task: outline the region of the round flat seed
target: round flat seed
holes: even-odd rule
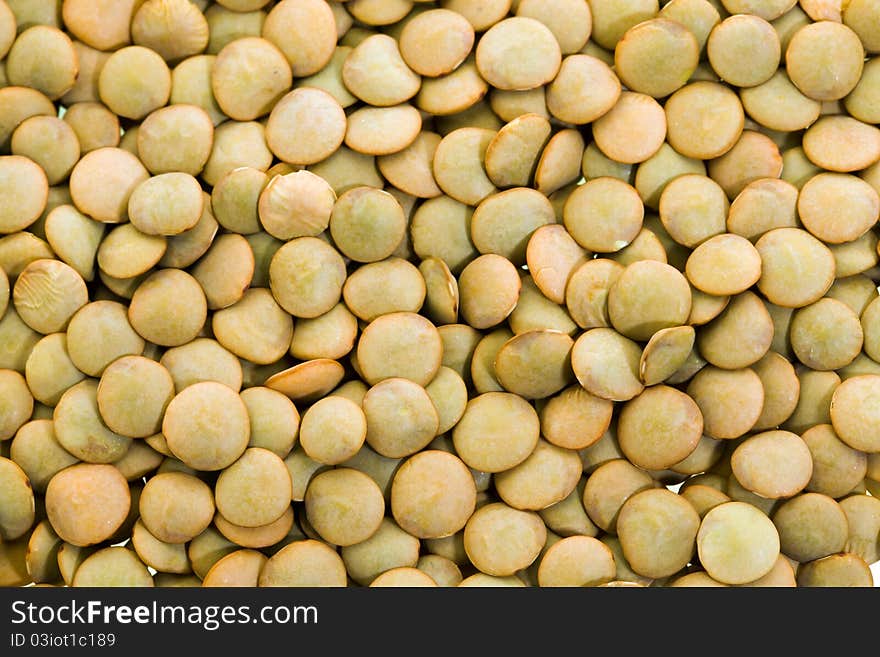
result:
[[[769,301],[777,305],[794,308],[809,305],[822,297],[834,281],[836,267],[833,255],[826,245],[804,230],[796,228],[777,228],[766,233],[756,242],[755,247],[761,255],[762,265],[761,277],[756,284]]]
[[[328,227],[332,209],[336,199],[336,195],[328,183],[322,178],[308,171],[303,170],[273,177],[260,194],[258,209],[260,223],[267,232],[278,239],[285,240],[306,236],[315,237]]]
[[[128,312],[129,321],[137,333],[150,342],[164,346],[178,346],[193,340],[203,328],[207,314],[207,304],[203,290],[196,279],[182,270],[168,269],[155,272],[138,286],[132,297]]]
[[[28,158],[20,155],[0,156],[0,198],[4,199],[0,205],[0,234],[12,233],[23,230],[35,222],[44,211],[48,197],[48,180],[45,173],[40,166]]]
[[[68,389],[61,397],[53,413],[54,426],[58,442],[69,452],[81,460],[93,463],[111,463],[124,456],[131,444],[130,438],[111,431],[102,420],[96,398],[98,383],[92,379],[87,379]]]
[[[565,290],[565,304],[573,320],[582,328],[606,327],[610,325],[607,307],[608,292],[625,268],[613,260],[605,258],[596,258],[585,262],[572,272]]]
[[[433,177],[432,164],[434,153],[442,138],[434,132],[423,131],[418,134],[414,142],[398,153],[382,156],[377,159],[377,164],[383,176],[397,188],[420,198],[431,198],[442,194]]]
[[[674,93],[665,103],[665,116],[667,124],[669,144],[681,154],[689,157],[706,160],[721,156],[732,148],[741,135],[744,125],[744,111],[739,99],[733,91],[718,82],[698,81],[687,85]]]
[[[130,25],[137,3],[129,0],[122,2],[104,2],[92,3],[79,0],[73,0],[61,9],[61,17],[66,27],[78,38],[94,48],[112,50],[130,43]],[[57,10],[53,8],[51,14],[57,14]]]
[[[687,392],[699,408],[703,418],[703,431],[710,437],[717,439],[731,439],[741,436],[753,427],[762,411],[764,399],[764,391],[761,380],[752,369],[724,370],[711,366],[703,368],[692,378],[687,387]]]
[[[633,241],[641,229],[644,216],[644,208],[637,191],[626,183],[615,178],[603,177],[591,180],[577,187],[565,203],[563,212],[565,227],[574,239],[585,249],[595,252],[603,253],[619,251]]]
[[[617,530],[624,555],[633,571],[642,576],[654,578],[665,577],[677,572],[689,562],[694,554],[696,538],[701,525],[699,516],[689,502],[671,491],[661,489],[641,491],[629,498],[622,506],[617,523]]]
[[[412,70],[421,75],[435,77],[449,73],[461,64],[470,52],[474,42],[474,29],[464,16],[448,9],[434,9],[425,12],[406,22],[399,39],[399,47],[403,59]]]
[[[290,67],[283,53],[271,41],[256,37],[244,37],[230,42],[217,55],[211,74],[211,87],[218,105],[227,116],[237,121],[249,121],[269,113],[280,98],[290,90],[292,79]]]
[[[541,587],[558,586],[599,586],[613,580],[617,572],[612,551],[599,540],[588,536],[572,536],[563,539],[554,544],[546,551],[541,559],[538,571],[538,582]]]
[[[147,273],[161,260],[167,249],[166,237],[162,235],[148,235],[140,231],[131,222],[113,227],[98,247],[96,260],[101,272],[117,279],[131,279]]]
[[[683,366],[694,346],[695,332],[691,326],[681,326],[659,330],[649,340],[641,354],[639,362],[639,377],[642,383],[648,386],[652,386],[666,380]]]
[[[61,539],[76,546],[86,546],[99,543],[111,537],[124,522],[129,512],[131,498],[127,482],[113,465],[77,464],[64,469],[51,479],[46,490],[46,512],[53,529]]]
[[[836,370],[844,367],[853,361],[862,349],[863,341],[863,331],[858,317],[855,312],[842,302],[834,299],[824,298],[812,304],[797,310],[793,315],[789,336],[794,353],[802,363],[815,370]],[[826,336],[835,336],[835,340],[829,340]]]
[[[707,571],[715,580],[730,584],[743,584],[757,580],[771,571],[779,556],[780,544],[778,532],[769,518],[758,509],[744,502],[729,502],[718,506],[708,512],[701,523],[697,537],[697,548],[700,560]]]
[[[745,186],[730,205],[727,221],[728,232],[753,240],[759,239],[764,233],[775,228],[797,228],[796,207],[798,192],[797,188],[785,181],[772,178],[766,178],[753,181]]]
[[[273,153],[284,162],[306,165],[320,162],[335,152],[344,140],[347,122],[344,111],[335,98],[325,91],[315,88],[298,88],[283,96],[273,107],[266,125],[266,143]]]
[[[571,350],[571,366],[578,381],[586,391],[601,398],[613,401],[625,401],[631,399],[641,393],[644,387],[639,378],[639,363],[642,352],[638,344],[609,328],[600,327],[587,330],[578,338]]]
[[[236,234],[226,234],[216,238],[208,251],[191,269],[192,274],[202,287],[206,297],[209,309],[213,310],[229,307],[241,299],[245,291],[252,283],[255,264],[253,252],[246,238]]]
[[[413,567],[398,567],[386,571],[377,577],[370,583],[369,587],[386,587],[401,588],[424,587],[437,587],[436,582],[428,575]]]
[[[71,584],[74,587],[154,587],[153,578],[147,567],[138,557],[134,550],[119,546],[103,548],[87,557],[77,569]]]
[[[790,497],[803,490],[809,482],[812,475],[812,459],[810,451],[802,439],[798,436],[789,432],[777,430],[757,434],[747,439],[738,446],[731,457],[731,467],[738,481],[746,488],[766,498],[777,499],[783,497]]]
[[[269,562],[265,555],[255,550],[245,549],[238,549],[217,560],[204,575],[202,587],[256,587],[264,566]]]
[[[34,523],[35,515],[35,506],[34,493],[26,474],[18,465],[8,458],[0,457],[0,489],[3,493],[4,505],[0,513],[0,536],[5,541],[13,541],[25,535],[31,528]]]
[[[382,34],[374,34],[364,40],[353,49],[344,62],[342,73],[344,84],[353,94],[368,104],[379,107],[396,105],[404,102],[413,97],[419,90],[422,78],[409,68],[401,55],[398,44],[392,37]]]
[[[748,289],[761,278],[761,255],[748,240],[737,235],[725,234],[713,237],[699,245],[687,260],[686,273],[688,280],[697,288],[705,293],[720,296],[737,294]]]
[[[508,470],[495,474],[493,478],[499,497],[508,505],[521,510],[540,510],[562,501],[576,488],[582,473],[582,465],[577,452],[553,445],[540,438],[532,453],[518,465]]]
[[[28,264],[16,279],[12,293],[12,300],[19,316],[28,326],[41,333],[47,334],[64,330],[75,313],[88,302],[88,292],[81,276],[70,266],[57,260],[39,259]]]
[[[0,8],[0,57],[5,57],[14,41],[16,37],[16,17],[14,13],[5,2]]]
[[[314,237],[301,237],[288,242],[276,252],[272,259],[269,270],[272,294],[284,310],[297,317],[313,318],[325,313],[339,302],[346,273],[343,258],[335,249],[322,240]],[[369,212],[357,213],[362,204],[355,204],[350,214],[343,214],[341,205],[337,221],[344,228],[351,226],[350,237],[357,238],[360,234],[355,229],[375,216]],[[384,192],[372,190],[389,197],[389,202],[397,202]]]
[[[535,185],[538,191],[545,195],[549,196],[577,180],[580,174],[580,165],[582,161],[585,145],[583,137],[577,129],[563,129],[558,132],[549,140],[542,153],[535,171]]]
[[[47,241],[57,256],[73,268],[87,281],[93,281],[96,255],[104,235],[104,226],[79,212],[69,203],[55,208],[47,214],[44,226]]]
[[[783,167],[783,161],[778,147],[769,137],[752,130],[745,130],[737,142],[728,152],[709,163],[708,173],[724,190],[730,199],[734,199],[747,184],[763,178],[775,178],[780,175]]]
[[[432,165],[435,181],[445,194],[462,203],[474,206],[497,190],[487,175],[483,163],[488,146],[496,135],[496,131],[481,128],[469,127],[455,130],[444,137],[436,148]]]
[[[598,147],[606,156],[618,162],[633,164],[646,161],[659,150],[667,136],[667,117],[659,103],[648,95],[627,91],[621,93],[617,101],[611,109],[593,122],[593,136]]]
[[[262,36],[277,46],[288,60],[294,76],[301,77],[311,75],[319,71],[332,58],[337,36],[337,26],[333,11],[327,3],[316,0],[286,0],[275,5],[266,17],[262,27]]]
[[[806,429],[819,424],[831,424],[830,407],[833,393],[842,381],[835,372],[821,372],[805,369],[797,373],[801,386],[801,391],[795,411],[782,428],[798,433],[803,433]]]
[[[282,459],[268,450],[261,448],[248,448],[240,458],[221,472],[216,482],[214,491],[217,509],[228,522],[244,527],[260,527],[274,522],[289,510],[292,491],[290,475]]]
[[[343,546],[353,545],[371,537],[380,527],[385,505],[381,492],[377,484],[369,476],[350,468],[337,468],[316,475],[309,483],[305,496],[305,507],[309,523],[321,537],[333,544]]]
[[[211,154],[201,174],[201,178],[207,183],[216,187],[228,174],[241,175],[251,185],[255,184],[251,180],[261,178],[254,175],[253,168],[263,173],[272,162],[272,152],[267,144],[267,133],[262,123],[229,121],[217,127]],[[255,208],[249,208],[245,216],[249,218],[248,214],[255,214]],[[265,183],[264,181],[254,195],[258,195]],[[238,169],[243,169],[245,173],[239,174]],[[219,208],[214,208],[216,215]]]
[[[725,222],[729,207],[729,203],[724,191],[718,183],[705,175],[695,174],[684,174],[669,182],[659,197],[659,213],[662,224],[673,240],[682,245],[693,248],[710,238],[725,233]]]
[[[773,522],[779,534],[782,553],[798,562],[805,563],[844,551],[849,533],[847,517],[840,505],[830,497],[816,493],[804,493],[784,502],[773,514]]]
[[[458,284],[461,297],[461,314],[469,325],[479,329],[492,327],[503,321],[513,310],[518,300],[521,286],[521,281],[514,265],[507,259],[499,255],[487,254],[475,259],[462,270]],[[487,287],[486,282],[492,282]]]
[[[849,553],[841,553],[798,566],[797,583],[799,587],[874,587],[873,576],[869,566],[862,558],[855,554]]]
[[[468,402],[463,415],[453,430],[453,439],[456,452],[467,465],[482,472],[500,472],[508,470],[525,460],[535,448],[539,439],[540,421],[533,407],[520,397],[506,392],[488,392],[475,397]]]
[[[614,107],[621,94],[621,82],[609,66],[597,58],[587,55],[575,54],[567,57],[563,60],[558,74],[547,87],[546,101],[548,110],[553,116],[566,123],[579,124],[591,123],[605,114]]]
[[[129,197],[137,186],[149,178],[149,174],[137,157],[119,148],[108,147],[96,149],[84,155],[74,167],[70,176],[70,192],[74,203],[79,211],[98,221],[106,223],[121,223],[128,219],[128,205]]]
[[[314,401],[330,392],[339,384],[344,375],[344,367],[336,361],[331,359],[320,358],[301,363],[297,365],[273,374],[265,379],[265,385],[286,395],[293,400],[307,402]]]
[[[878,74],[880,74],[880,66],[872,59],[866,62],[858,84],[845,98],[843,102],[846,110],[851,116],[865,123],[876,123],[878,119],[878,113],[876,105],[878,92]]]
[[[328,465],[334,465],[347,460],[356,454],[362,445],[367,434],[367,421],[362,408],[350,400],[340,397],[327,397],[313,404],[304,414],[299,437],[301,445],[310,458]]]
[[[211,326],[217,341],[224,347],[236,355],[258,364],[267,364],[277,362],[289,348],[293,332],[293,320],[275,300],[271,292],[263,288],[253,288],[246,291],[238,302],[213,314]]]
[[[584,47],[589,37],[592,27],[592,14],[588,7],[576,0],[553,0],[549,2],[537,0],[527,0],[518,2],[515,8],[516,15],[534,18],[547,26],[553,33],[559,43],[563,54],[576,53]]]
[[[690,312],[691,302],[690,288],[685,277],[672,266],[659,262],[646,260],[633,263],[622,272],[610,289],[608,295],[608,311],[610,320],[615,329],[627,337],[636,340],[646,340],[658,330],[684,324]]]
[[[878,560],[880,545],[876,540],[877,532],[880,527],[880,506],[878,506],[876,497],[864,495],[851,495],[840,501],[840,506],[845,513],[848,524],[848,533],[845,551],[857,554],[868,563],[873,564]]]
[[[122,147],[120,118],[104,105],[99,102],[82,102],[73,104],[65,113],[63,120],[71,126],[76,134],[83,154],[105,147]],[[130,138],[136,136],[137,130],[133,129],[127,132]],[[123,149],[138,155],[128,147]]]
[[[634,465],[647,469],[658,470],[671,466],[685,458],[694,451],[702,435],[703,429],[703,418],[699,407],[688,395],[668,386],[661,385],[650,387],[622,407],[619,417],[618,438],[621,450]]]
[[[58,99],[73,87],[79,70],[77,55],[69,36],[56,27],[45,25],[35,25],[23,30],[15,40],[8,52],[5,63],[6,73],[10,86],[25,86],[38,90],[53,100]]]
[[[827,244],[837,244],[854,240],[860,237],[875,224],[880,213],[880,197],[870,185],[854,175],[838,173],[822,173],[815,176],[804,185],[798,200],[798,212],[805,229]]]
[[[854,449],[870,453],[880,451],[880,442],[877,438],[878,411],[878,391],[877,384],[880,379],[877,375],[867,374],[846,379],[835,389],[831,401],[831,419],[834,429],[841,440]]]
[[[364,378],[371,386],[386,378],[397,377],[407,378],[423,386],[430,383],[440,366],[443,348],[437,328],[426,319],[414,313],[398,312],[378,317],[364,328],[357,346],[357,358]]]
[[[713,29],[709,36],[707,44],[707,55],[713,70],[726,82],[739,87],[752,87],[764,83],[773,76],[779,66],[781,54],[781,46],[777,32],[767,20],[753,14],[738,14],[725,19]]]
[[[44,420],[33,420],[23,425],[17,432],[10,446],[10,457],[26,474],[34,491],[45,493],[48,482],[60,471],[80,461],[64,449],[57,440],[51,419]]]
[[[419,557],[420,541],[399,528],[393,520],[385,518],[377,532],[369,539],[361,543],[343,548],[341,553],[346,569],[353,580],[365,587],[384,572],[401,568],[408,570],[417,564]]]
[[[238,394],[222,384],[214,382],[200,382],[189,386],[177,394],[168,405],[162,424],[162,431],[172,452],[186,464],[198,470],[220,470],[232,464],[246,449],[250,436],[250,423],[246,407]]]
[[[850,447],[839,438],[830,424],[821,424],[811,427],[802,434],[802,438],[810,450],[813,463],[813,471],[810,481],[806,486],[806,490],[823,494],[836,498],[842,497],[854,489],[867,471],[867,455]]]
[[[472,515],[464,529],[464,547],[471,562],[482,572],[496,576],[508,576],[530,565],[537,558],[546,539],[547,531],[541,518],[536,513],[514,509],[502,503],[493,503],[480,508]]]
[[[149,0],[134,13],[132,18],[131,31],[133,43],[147,47],[157,52],[167,61],[174,61],[203,52],[209,43],[209,24],[202,12],[194,4],[178,0]]]
[[[343,560],[333,548],[318,540],[299,540],[285,546],[266,561],[259,571],[259,586],[310,587],[342,587],[346,585],[346,569]]]
[[[127,356],[116,360],[103,371],[97,390],[97,403],[103,420],[111,430],[122,435],[134,438],[145,438],[158,432],[161,428],[164,411],[174,395],[174,382],[168,371],[161,365],[149,359],[138,356]]]
[[[398,105],[380,107],[366,106],[359,108],[349,115],[344,139],[346,146],[360,153],[380,156],[398,153],[413,144],[422,127],[422,120],[418,110],[407,102]]]
[[[761,84],[740,90],[740,98],[744,108],[750,117],[763,126],[772,130],[792,131],[807,128],[820,116],[821,103],[806,96],[793,84],[784,69],[779,69],[767,80]]]
[[[331,213],[329,227],[334,243],[341,252],[348,257],[359,262],[375,262],[390,256],[403,238],[406,231],[406,218],[399,202],[390,194],[384,191],[367,187],[357,187],[347,191],[339,197]]]
[[[128,46],[116,51],[110,56],[99,74],[98,87],[101,100],[114,114],[138,121],[168,102],[171,91],[171,72],[162,57],[153,50],[140,46]]]
[[[26,157],[39,165],[45,172],[49,185],[57,185],[65,180],[80,157],[80,146],[78,137],[69,123],[55,117],[35,116],[24,121],[12,134],[11,148],[12,154]]]
[[[526,90],[535,88],[552,80],[558,72],[561,61],[561,52],[559,44],[551,31],[542,23],[532,18],[516,16],[497,22],[481,38],[476,49],[476,60],[481,76],[495,88],[506,90]]]
[[[867,168],[880,158],[880,131],[874,126],[848,116],[825,116],[816,121],[803,135],[803,148],[810,161],[824,169],[837,172],[852,172]]]
[[[555,218],[551,204],[543,194],[529,188],[519,187],[491,195],[482,201],[472,215],[470,230],[473,243],[479,252],[485,254],[496,254],[504,257],[515,265],[526,264],[526,247],[531,234],[540,227],[555,222]]]
[[[539,227],[530,237],[526,250],[526,263],[536,285],[547,298],[558,304],[564,304],[567,285],[576,270],[587,261],[587,254],[571,236],[563,225],[553,224]]]
[[[460,303],[460,297],[458,283],[449,268],[443,260],[432,256],[422,260],[418,268],[423,280],[424,290],[423,298],[428,317],[437,325],[457,323]]]
[[[752,428],[756,430],[763,430],[775,428],[783,424],[791,416],[795,409],[799,398],[800,388],[800,383],[794,368],[787,358],[772,350],[760,360],[751,367],[760,378],[764,391],[764,405],[760,416]]]
[[[186,543],[202,533],[211,523],[215,510],[214,496],[210,487],[195,476],[181,472],[168,472],[155,475],[148,480],[141,495],[139,505],[141,521],[153,536],[166,543],[177,544]]]
[[[719,7],[707,0],[673,0],[662,7],[658,16],[670,20],[679,22],[689,30],[696,38],[698,47],[701,55],[705,49],[706,43],[712,28],[720,22]]]
[[[685,84],[697,66],[699,55],[699,45],[695,36],[686,27],[675,21],[663,18],[655,18],[640,23],[629,29],[615,47],[615,68],[623,83],[628,89],[658,98],[666,97]]]
[[[539,157],[550,135],[551,129],[549,122],[539,114],[528,113],[514,119],[499,130],[487,147],[485,155],[485,164],[487,175],[494,184],[500,187],[519,186],[528,186],[532,180]]]
[[[587,479],[582,495],[583,506],[592,521],[598,526],[606,531],[616,533],[616,527],[619,511],[627,499],[638,492],[654,487],[654,480],[645,472],[622,458],[612,458],[595,469]]]
[[[185,546],[166,543],[156,538],[147,530],[142,521],[138,520],[132,529],[131,544],[137,555],[144,564],[162,573],[171,573],[186,574],[191,572]]]
[[[468,0],[444,0],[440,3],[444,8],[460,14],[466,18],[476,31],[484,31],[505,17],[511,7],[511,0],[490,0],[478,3]]]
[[[381,381],[368,390],[363,401],[363,411],[366,417],[366,441],[377,453],[390,458],[399,458],[413,454],[426,447],[437,434],[439,426],[439,417],[430,397],[423,387],[412,381],[401,378],[389,378]]]
[[[862,73],[865,53],[858,34],[842,23],[824,20],[800,28],[793,34],[785,53],[786,70],[792,81],[804,95],[818,101],[831,101],[843,98],[856,86]]]
[[[146,342],[134,330],[129,322],[125,306],[115,301],[94,301],[81,308],[71,319],[67,329],[67,349],[73,364],[84,373],[90,376],[100,376],[106,366],[119,357],[127,355],[141,355]]]
[[[194,227],[202,215],[204,207],[204,196],[199,182],[191,175],[179,172],[157,175],[139,184],[132,192],[128,202],[128,215],[132,224],[143,233],[150,235],[176,235]]]
[[[570,357],[573,341],[567,334],[554,330],[539,329],[522,333],[512,338],[499,349],[495,359],[496,376],[501,385],[508,391],[528,399],[541,399],[556,393],[569,384],[572,378]]]
[[[0,422],[0,440],[7,440],[15,436],[20,427],[26,423],[33,413],[34,399],[31,395],[29,384],[21,374],[12,370],[5,369],[0,371],[0,389],[3,393],[0,405],[2,409],[2,422]]]

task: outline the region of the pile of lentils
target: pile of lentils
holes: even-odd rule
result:
[[[880,0],[0,0],[0,586],[873,586],[871,565],[880,559],[880,195]]]

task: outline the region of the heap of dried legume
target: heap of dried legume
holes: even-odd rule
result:
[[[876,0],[347,0],[0,0],[0,585],[145,586],[871,586],[870,565],[880,560],[880,261],[877,226],[880,202],[880,3]]]

